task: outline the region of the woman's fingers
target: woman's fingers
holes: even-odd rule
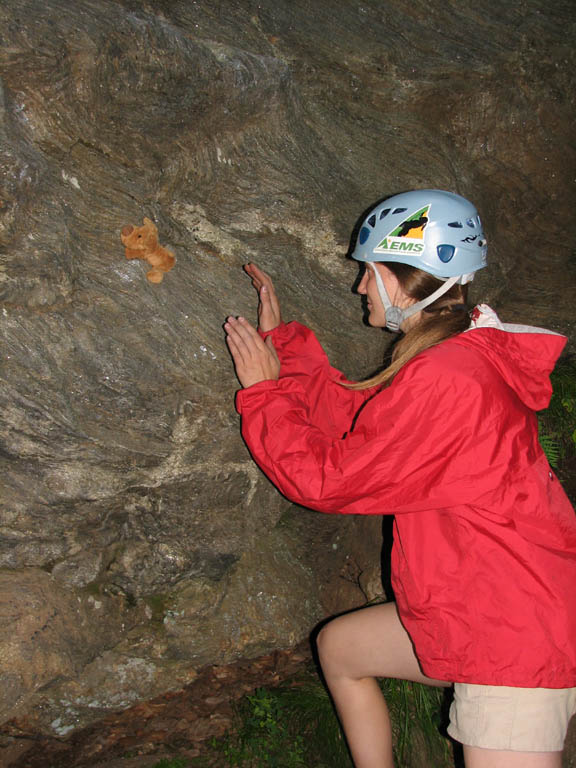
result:
[[[242,386],[246,387],[265,380],[278,378],[280,368],[280,364],[271,340],[264,342],[256,330],[243,318],[237,318],[229,317],[224,326],[227,335],[226,340],[236,368],[236,372]]]
[[[230,317],[225,325],[225,329],[232,344],[238,350],[238,354],[246,364],[249,364],[253,358],[261,354],[265,348],[265,344],[256,330],[243,318],[236,318]]]
[[[251,278],[252,284],[255,289],[259,293],[261,288],[264,283],[265,275],[259,269],[256,265],[250,263],[243,266],[247,275]]]
[[[271,278],[255,264],[249,263],[244,265],[244,269],[248,275],[252,278],[253,281],[257,281],[261,284],[272,284]]]
[[[258,307],[258,324],[261,331],[266,332],[271,331],[281,323],[281,315],[278,301],[272,279],[254,263],[248,263],[243,266],[244,271],[251,279],[252,285],[258,293],[259,300]]]
[[[241,339],[231,324],[227,322],[224,327],[226,332],[226,341],[236,367],[246,365],[249,359],[248,351]]]
[[[260,300],[258,310],[259,325],[261,330],[265,332],[272,330],[278,326],[281,322],[281,317],[280,308],[275,293],[264,284],[259,293]]]
[[[254,264],[251,263],[244,266],[245,271],[252,279],[252,284],[260,295],[261,289],[265,286],[271,295],[275,296],[275,291],[271,277]]]
[[[281,316],[280,307],[274,287],[272,279],[256,265],[251,262],[243,266],[245,271],[251,277],[253,286],[257,290],[259,298],[258,312],[259,326],[262,331],[266,332],[272,330],[281,323]]]
[[[264,343],[261,337],[255,328],[243,317],[229,318],[229,322],[231,329],[241,346],[249,352],[252,350],[261,351],[264,347]]]

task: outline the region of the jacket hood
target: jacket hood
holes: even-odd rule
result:
[[[465,332],[454,339],[457,343],[473,347],[483,354],[499,372],[501,376],[527,406],[535,411],[543,410],[548,407],[552,393],[550,375],[567,341],[566,337],[548,330],[531,326],[502,323],[496,313],[488,305],[480,304],[473,310],[471,327]]]

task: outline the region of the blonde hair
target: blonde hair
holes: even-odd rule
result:
[[[468,285],[456,284],[438,299],[422,311],[420,320],[403,334],[394,347],[390,365],[367,380],[346,384],[349,389],[360,390],[376,386],[388,386],[404,365],[420,353],[446,339],[465,331],[470,325],[470,309],[468,305]],[[397,278],[401,288],[405,294],[416,301],[422,300],[429,296],[442,285],[442,281],[430,274],[407,264],[386,262],[386,266]]]

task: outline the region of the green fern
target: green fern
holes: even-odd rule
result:
[[[557,468],[561,466],[563,461],[569,457],[576,455],[576,359],[567,356],[559,361],[556,368],[551,375],[553,394],[548,408],[538,414],[539,440],[551,466]]]
[[[560,457],[562,453],[562,446],[558,439],[545,431],[545,427],[539,421],[539,441],[549,463],[553,468],[557,468]]]
[[[251,695],[246,696],[239,706],[238,711],[241,723],[237,731],[222,743],[222,750],[229,766],[235,766],[249,768],[258,768],[262,766],[274,766],[278,768],[305,768],[303,735],[294,728],[294,723],[288,715],[284,701],[278,689],[269,689],[259,688]]]

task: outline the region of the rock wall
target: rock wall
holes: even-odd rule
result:
[[[476,293],[517,318],[567,332],[573,328],[574,243],[574,5],[569,2],[427,2],[228,0],[4,0],[0,9],[0,238],[2,495],[0,501],[1,717],[27,712],[39,728],[62,736],[103,714],[192,680],[200,666],[289,646],[302,639],[322,617],[378,595],[379,520],[326,517],[293,507],[277,493],[252,463],[239,435],[233,399],[236,386],[221,327],[227,313],[254,314],[254,295],[240,265],[253,259],[275,277],[287,318],[295,317],[315,328],[336,366],[357,377],[372,371],[382,356],[382,333],[362,327],[360,304],[349,292],[357,271],[345,258],[352,231],[364,209],[383,196],[419,185],[447,188],[471,197],[482,211],[489,236],[491,269],[477,279]],[[125,259],[119,230],[145,217],[157,223],[162,244],[176,254],[176,264],[159,285],[148,282],[144,262]]]

